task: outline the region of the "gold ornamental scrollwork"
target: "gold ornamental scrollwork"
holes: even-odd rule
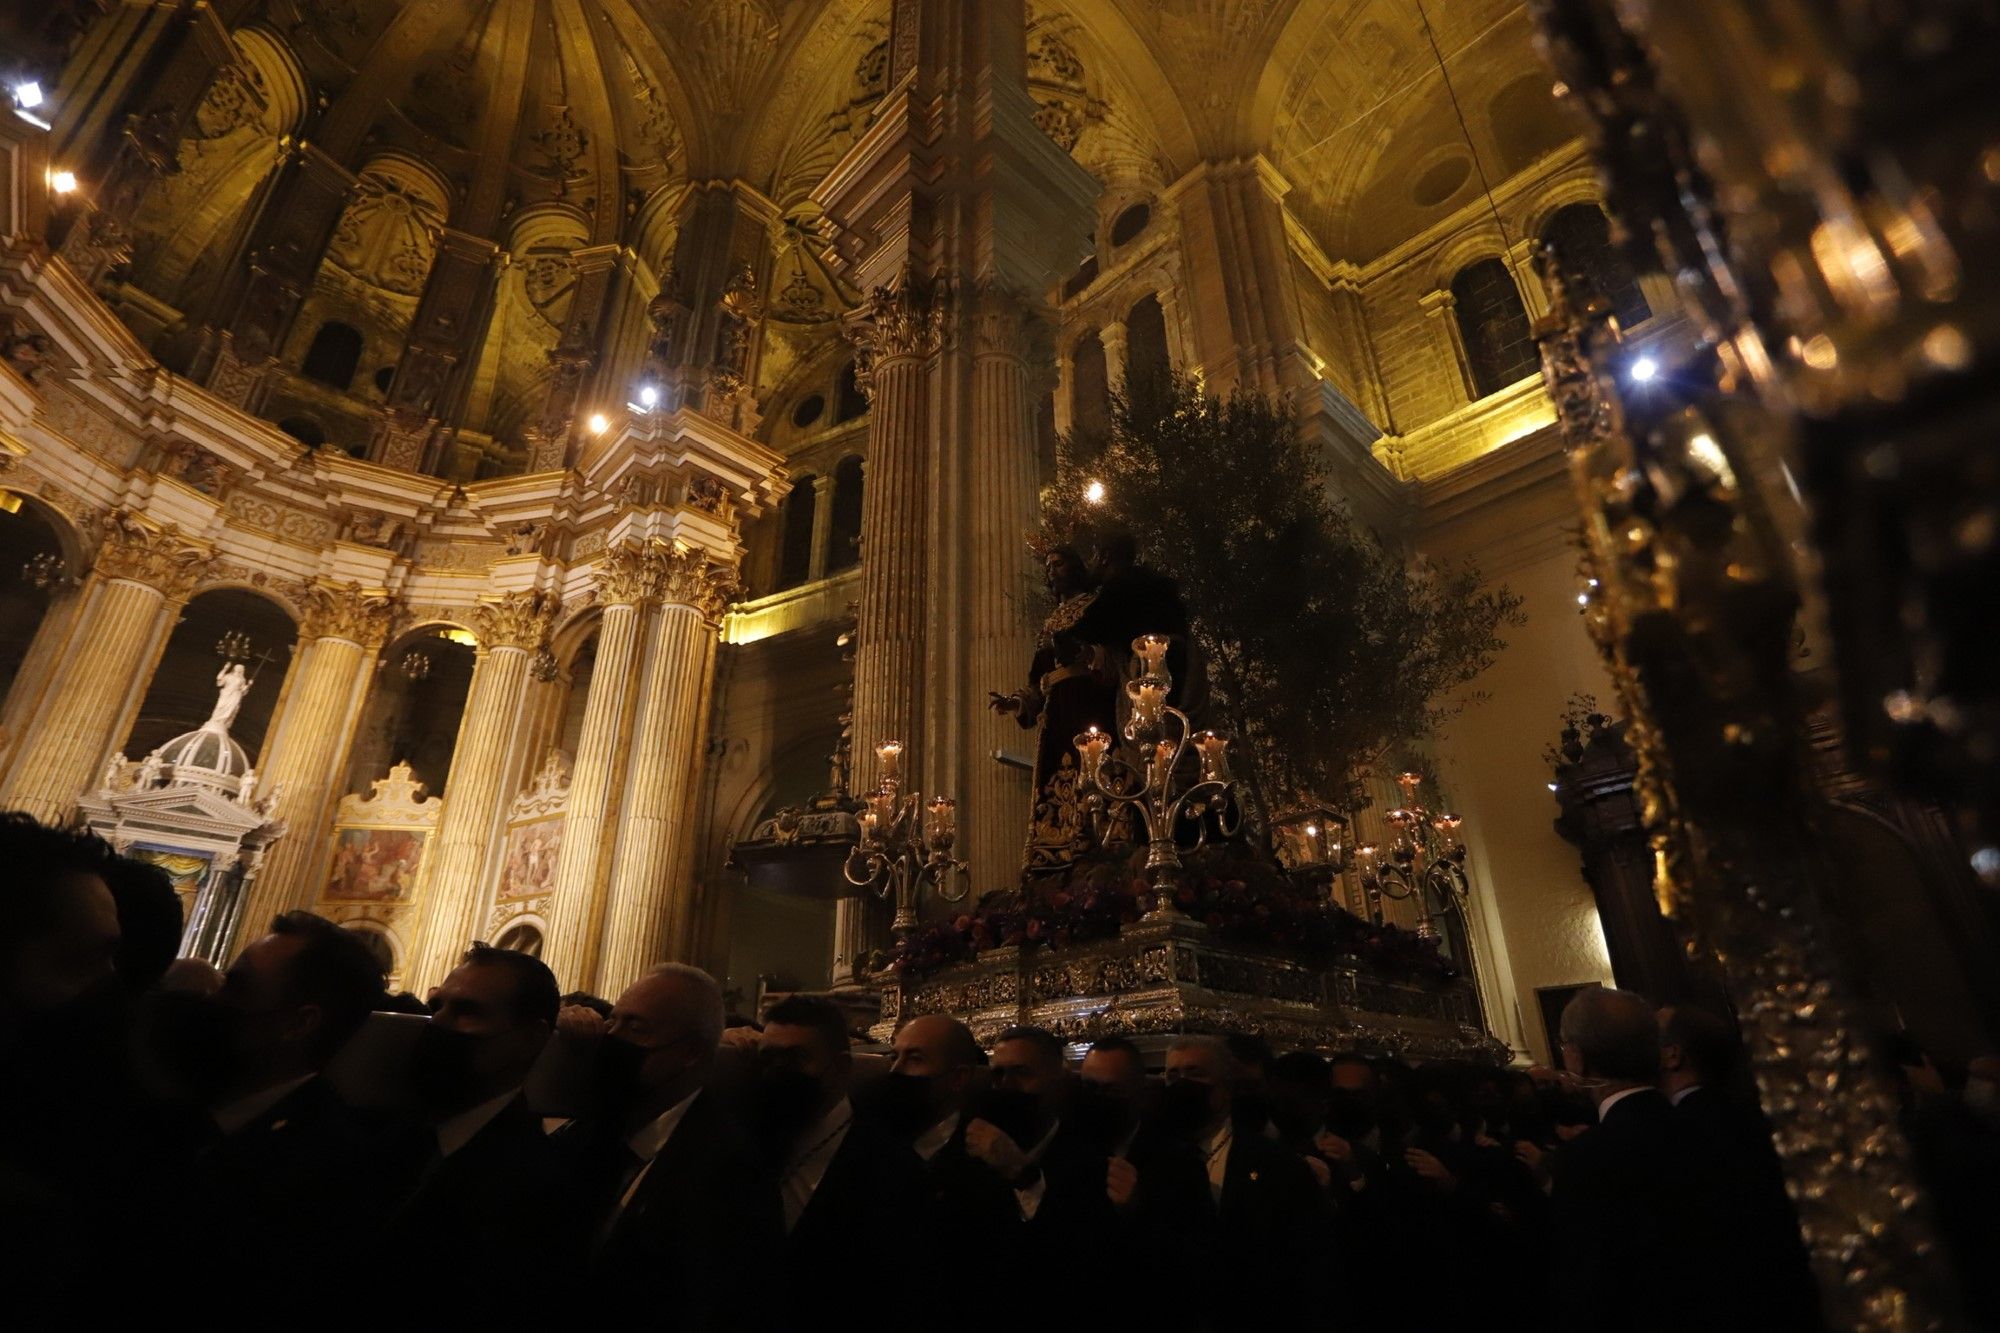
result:
[[[926,359],[940,348],[950,303],[949,293],[918,284],[906,275],[895,287],[877,287],[843,331],[856,350],[856,383],[872,402],[874,391],[873,371],[883,362],[900,358]]]
[[[135,582],[153,588],[175,602],[188,598],[216,560],[215,551],[184,536],[175,524],[155,525],[123,508],[110,514],[94,567],[101,577]]]
[[[300,639],[306,642],[329,638],[349,640],[368,649],[379,649],[386,640],[395,614],[395,601],[386,591],[366,589],[354,582],[343,584],[321,581],[307,586],[303,592],[304,615],[300,628]]]
[[[530,590],[483,600],[473,609],[474,628],[484,648],[488,650],[507,648],[528,651],[536,649],[544,644],[561,608],[561,599],[553,593],[537,590]]]
[[[657,561],[641,542],[623,542],[609,550],[596,575],[598,601],[603,606],[640,604],[657,597],[659,586],[659,569]]]

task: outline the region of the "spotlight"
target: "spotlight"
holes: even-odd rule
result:
[[[28,110],[40,106],[44,100],[44,94],[37,81],[24,81],[13,86],[12,94],[17,109]]]
[[[1089,504],[1101,504],[1106,497],[1106,487],[1101,481],[1093,480],[1086,485],[1084,497]]]
[[[610,423],[608,417],[602,413],[593,413],[588,419],[588,429],[592,435],[602,435],[608,428]]]
[[[78,188],[78,181],[75,173],[69,170],[55,170],[50,173],[48,178],[49,186],[54,193],[64,196],[73,192]]]
[[[1628,376],[1633,383],[1640,384],[1651,383],[1659,373],[1659,363],[1652,357],[1643,355],[1633,360],[1628,369]]]
[[[1560,786],[1555,782],[1550,782],[1546,784],[1549,791],[1553,793],[1558,791]]]
[[[638,400],[642,407],[649,410],[655,407],[659,400],[659,390],[652,385],[648,384],[642,386],[639,391]]]

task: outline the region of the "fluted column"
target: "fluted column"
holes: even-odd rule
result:
[[[311,906],[321,886],[328,825],[341,790],[356,729],[380,649],[387,636],[393,605],[387,593],[321,583],[309,588],[294,677],[265,749],[262,792],[277,794],[276,813],[287,822],[287,832],[271,846],[241,915],[256,929],[282,911]],[[231,942],[218,941],[225,954]]]
[[[929,401],[925,361],[939,346],[939,319],[930,302],[908,289],[877,292],[858,339],[873,359],[867,387],[872,402],[869,426],[870,464],[863,498],[861,588],[857,611],[853,759],[857,791],[870,791],[878,779],[873,747],[885,738],[921,745],[925,619],[926,527],[922,517],[930,510]],[[845,898],[837,904],[832,979],[836,986],[855,981],[854,964],[876,944],[864,903]]]
[[[639,635],[645,611],[656,595],[660,571],[657,557],[636,543],[614,547],[597,576],[602,612],[593,671],[571,781],[564,834],[559,851],[543,958],[566,989],[589,989],[594,985],[602,939],[617,808],[623,789],[633,711],[638,694]]]
[[[22,810],[45,822],[67,820],[79,794],[98,785],[108,756],[125,733],[158,660],[178,607],[185,602],[212,558],[212,552],[183,538],[174,526],[157,527],[126,511],[114,515],[92,572],[78,595],[79,603],[41,703],[0,782],[0,808]]]
[[[1032,556],[1025,538],[1038,524],[1037,456],[1021,442],[1033,439],[1037,417],[1034,395],[1040,375],[1031,371],[1038,329],[1033,306],[1011,293],[982,292],[970,318],[973,369],[969,439],[965,454],[968,486],[969,614],[968,667],[971,681],[1016,681],[1035,653],[1036,624],[1026,599],[1035,582]],[[968,745],[961,821],[973,883],[981,891],[1010,884],[1019,873],[1030,793],[1020,771],[992,761],[993,751],[1020,745],[1021,732],[1015,722],[979,706],[969,723],[979,743]]]
[[[594,984],[602,994],[614,994],[658,961],[685,960],[692,950],[693,893],[690,881],[700,762],[704,746],[706,707],[720,618],[730,577],[701,553],[675,549],[660,554],[660,607],[651,612],[622,813]]]
[[[516,751],[521,742],[520,715],[533,654],[544,643],[560,603],[554,595],[533,591],[512,594],[480,604],[474,618],[481,645],[452,759],[436,841],[423,882],[423,915],[409,976],[414,987],[439,982],[472,939],[486,895],[488,875],[500,841],[499,832],[506,806],[515,794]]]
[[[809,579],[815,581],[825,577],[831,560],[832,509],[836,476],[830,471],[813,479],[814,505],[809,558]]]

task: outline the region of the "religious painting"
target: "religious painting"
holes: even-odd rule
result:
[[[409,900],[414,887],[430,831],[418,829],[344,828],[337,831],[333,859],[324,897],[330,900],[400,902]]]
[[[559,816],[514,825],[509,829],[500,887],[500,897],[504,899],[526,898],[551,893],[565,819]]]

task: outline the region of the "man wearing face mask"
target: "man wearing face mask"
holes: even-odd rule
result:
[[[766,1016],[750,1096],[751,1115],[777,1167],[788,1237],[782,1251],[792,1298],[790,1328],[805,1329],[826,1324],[829,1294],[878,1261],[883,1236],[896,1236],[900,1271],[919,1277],[935,1271],[925,1251],[935,1230],[930,1221],[931,1198],[919,1158],[869,1119],[856,1116],[849,1094],[853,1071],[845,1015],[831,1000],[795,994],[775,1005]],[[920,1297],[904,1288],[906,1300]]]
[[[474,1322],[482,1315],[522,1319],[548,1314],[553,1264],[525,1264],[503,1285],[491,1281],[490,1264],[502,1253],[554,1255],[570,1232],[569,1193],[557,1150],[522,1095],[521,1086],[551,1035],[559,1007],[559,986],[546,965],[524,953],[475,944],[439,989],[432,1014],[416,1044],[411,1078],[422,1110],[427,1154],[392,1223],[393,1240],[423,1256],[424,1280],[414,1284],[421,1312]]]
[[[597,1109],[566,1128],[560,1136],[585,1203],[578,1231],[591,1250],[584,1269],[590,1292],[572,1295],[608,1318],[642,1315],[652,1324],[682,1331],[780,1327],[784,1276],[761,1262],[783,1244],[784,1228],[776,1183],[756,1147],[707,1089],[725,1021],[722,991],[710,974],[683,964],[661,964],[619,995],[597,1045]],[[593,1017],[578,1008],[564,1013],[565,1032],[576,1015]]]
[[[1232,1106],[1236,1075],[1227,1045],[1212,1036],[1179,1037],[1168,1049],[1165,1084],[1156,1114],[1160,1129],[1192,1145],[1202,1158],[1220,1229],[1212,1270],[1223,1276],[1212,1303],[1213,1326],[1219,1330],[1276,1327],[1307,1302],[1306,1275],[1323,1280],[1326,1257],[1325,1236],[1314,1179],[1299,1158],[1274,1140],[1239,1132]]]

